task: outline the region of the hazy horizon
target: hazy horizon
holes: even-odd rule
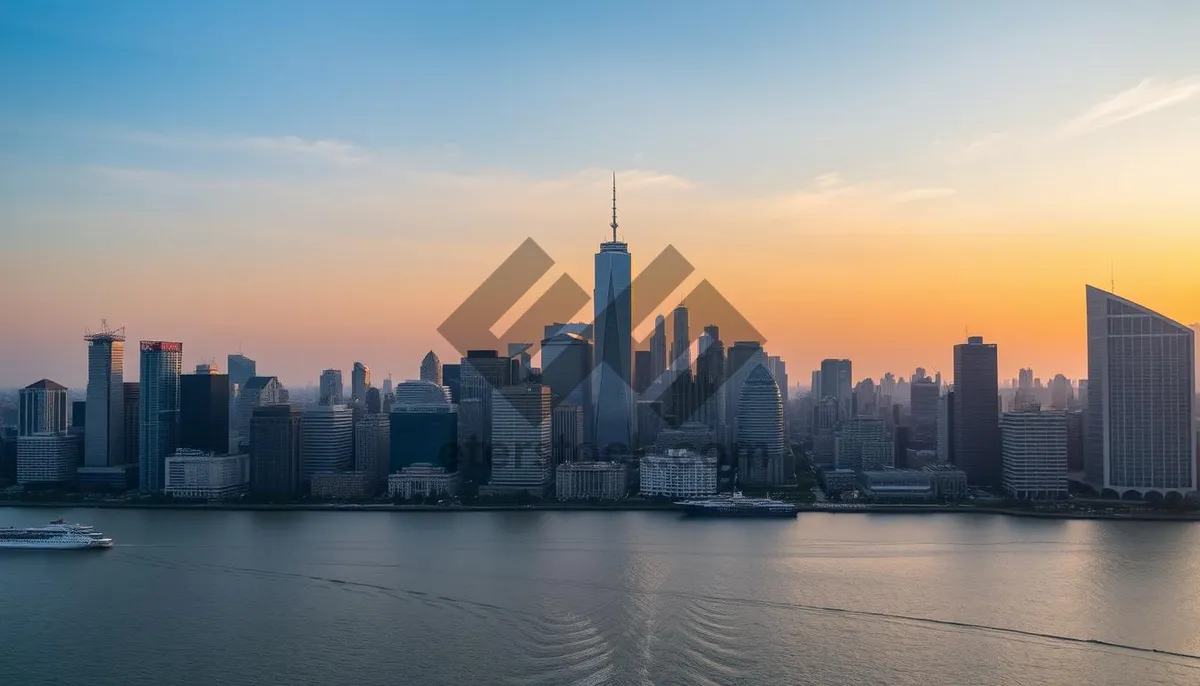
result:
[[[696,268],[662,312],[706,278],[764,335],[769,353],[784,357],[793,385],[803,385],[822,358],[851,358],[855,380],[923,368],[953,379],[952,346],[975,334],[997,344],[1002,381],[1031,366],[1040,378],[1086,376],[1084,284],[1106,288],[1185,324],[1200,321],[1200,193],[1200,66],[1193,43],[1200,5],[892,3],[668,2],[645,5],[621,1],[595,5],[361,2],[348,7],[295,4],[18,3],[0,8],[0,188],[0,387],[20,387],[44,377],[80,389],[86,379],[85,327],[127,327],[126,379],[136,380],[138,339],[182,340],[185,368],[241,350],[290,386],[315,381],[323,368],[368,364],[377,380],[415,378],[421,357],[431,348],[446,362],[459,357],[435,328],[523,239],[534,238],[558,263],[523,303],[566,272],[590,292],[592,255],[608,234],[610,172],[618,176],[621,238],[629,242],[636,270],[673,244]]]

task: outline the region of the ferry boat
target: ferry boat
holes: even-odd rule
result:
[[[677,502],[688,516],[727,517],[795,517],[797,513],[796,505],[768,498],[744,497],[740,491],[735,492],[710,498],[689,500]]]
[[[63,519],[58,519],[46,526],[19,529],[10,527],[0,528],[0,549],[105,549],[113,546],[112,539],[94,531],[90,525],[64,523]]]

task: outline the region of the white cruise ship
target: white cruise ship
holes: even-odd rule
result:
[[[22,528],[0,527],[0,549],[103,549],[112,547],[112,539],[93,531],[92,526],[79,524],[66,524],[60,519],[42,527]]]

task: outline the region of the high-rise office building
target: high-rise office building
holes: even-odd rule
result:
[[[955,464],[954,449],[954,391],[951,387],[947,392],[939,397],[938,404],[938,429],[937,452],[939,462],[945,464]]]
[[[304,412],[302,426],[301,458],[302,480],[308,480],[314,474],[347,471],[353,468],[354,460],[354,434],[353,411],[349,406],[340,404],[318,406]]]
[[[552,451],[553,463],[557,465],[567,462],[580,461],[582,448],[584,444],[584,414],[583,409],[580,405],[569,402],[560,402],[553,406],[551,423],[552,435]]]
[[[936,447],[938,426],[938,401],[941,394],[939,386],[930,377],[915,378],[910,389],[910,410],[912,422],[911,438],[913,443],[921,449],[932,449]]]
[[[230,399],[235,398],[237,393],[244,387],[248,380],[256,375],[256,361],[241,354],[241,353],[227,355],[227,361],[228,381],[230,386],[229,391]]]
[[[136,466],[138,463],[136,459],[140,452],[140,399],[141,387],[139,382],[123,382],[123,416],[124,428],[123,432],[124,440],[123,454],[127,456],[126,464]]]
[[[661,315],[656,315],[653,332],[651,336],[649,350],[651,357],[650,367],[652,380],[652,384],[666,372],[668,362],[665,317]]]
[[[144,341],[140,343],[139,416],[139,486],[143,491],[154,492],[162,491],[165,483],[165,460],[178,449],[180,412],[180,388],[182,361],[182,342]]]
[[[507,347],[508,356],[512,363],[512,377],[515,383],[524,383],[529,380],[529,376],[532,370],[532,357],[530,351],[533,347],[533,343],[517,342],[510,342]]]
[[[384,402],[383,397],[379,389],[373,386],[369,386],[366,391],[365,402],[365,406],[367,414],[379,414],[384,412],[383,407]]]
[[[375,413],[365,415],[354,427],[355,435],[354,470],[364,473],[369,483],[369,493],[377,493],[385,488],[390,460],[390,415]]]
[[[370,368],[362,362],[355,361],[352,370],[352,382],[351,401],[355,403],[361,403],[365,402],[367,389],[371,384],[371,375]]]
[[[853,406],[856,408],[858,416],[867,417],[875,417],[879,415],[879,410],[876,386],[873,380],[868,377],[856,384],[852,392],[853,396]]]
[[[774,378],[763,364],[754,364],[741,389],[738,408],[736,452],[738,456],[738,473],[739,483],[752,486],[766,486],[785,484],[787,479],[785,453],[788,449],[785,442],[783,418],[782,398]]]
[[[1070,380],[1066,378],[1063,374],[1057,374],[1051,381],[1049,385],[1050,402],[1049,405],[1051,409],[1060,410],[1066,410],[1070,406],[1072,398],[1072,388]]]
[[[102,331],[85,335],[88,346],[87,420],[85,426],[85,446],[84,453],[85,465],[91,467],[105,467],[119,465],[136,460],[137,454],[126,455],[124,434],[125,422],[125,413],[123,372],[125,329],[109,330],[104,326]]]
[[[593,385],[594,441],[597,449],[606,454],[632,449],[634,432],[634,400],[632,388],[632,265],[628,245],[617,238],[616,193],[614,178],[613,197],[612,240],[601,244],[599,252],[595,256],[595,283],[594,296],[595,322],[595,375]]]
[[[1005,492],[1014,498],[1034,500],[1064,499],[1068,496],[1067,477],[1067,425],[1065,412],[1044,412],[1035,410],[1004,413],[1001,422],[1002,448],[1002,485]]]
[[[327,369],[322,371],[319,381],[319,390],[318,403],[321,405],[338,405],[343,404],[344,396],[342,374],[341,370],[335,369]]]
[[[449,363],[442,365],[442,383],[449,391],[451,396],[452,402],[458,403],[461,396],[461,365],[457,363],[452,364]]]
[[[654,377],[652,370],[652,355],[650,350],[634,350],[634,381],[633,383],[634,391],[639,397],[649,389],[653,383]]]
[[[541,372],[541,384],[550,387],[555,405],[564,402],[579,405],[584,415],[582,441],[589,442],[592,417],[591,373],[594,368],[592,343],[579,334],[559,333],[541,342],[542,367]]]
[[[839,419],[851,418],[853,409],[852,392],[852,362],[847,359],[826,359],[822,361],[820,373],[821,391],[820,398],[835,398],[838,409]]]
[[[864,470],[877,470],[895,466],[895,458],[894,441],[889,439],[886,424],[883,419],[859,416],[840,422],[835,431],[834,463],[837,469]],[[905,449],[907,449],[907,433],[905,433]]]
[[[441,363],[439,358],[433,351],[429,351],[424,357],[421,362],[419,379],[423,381],[429,381],[439,385],[443,385],[443,372]]]
[[[1107,490],[1123,495],[1130,491],[1143,496],[1149,492],[1186,494],[1197,489],[1197,466],[1195,406],[1195,345],[1193,329],[1140,305],[1099,288],[1086,287],[1088,346],[1087,452],[1085,456],[1086,479],[1096,490]]]
[[[789,401],[788,382],[788,376],[786,367],[786,363],[780,356],[768,356],[767,361],[767,368],[779,387],[785,411],[785,417]]]
[[[999,425],[1000,410],[996,344],[985,344],[982,336],[971,336],[966,343],[954,345],[955,387],[953,398],[954,430],[953,450],[955,463],[966,474],[971,485],[995,488],[1001,485],[1001,441]]]
[[[19,391],[18,436],[25,436],[37,433],[57,433],[66,431],[68,427],[68,392],[66,387],[48,379],[43,379],[23,388]]]
[[[725,410],[725,395],[721,392],[725,381],[725,351],[718,327],[714,325],[708,325],[698,340],[698,349],[695,376],[696,409],[695,420],[704,423],[714,435],[722,435],[726,421]]]
[[[250,426],[246,432],[249,437],[250,453],[250,490],[254,493],[264,495],[291,496],[299,493],[302,479],[301,456],[302,432],[302,413],[295,407],[286,403],[252,407]],[[274,377],[255,377],[267,379]]]
[[[182,343],[165,341],[140,341],[140,377],[135,394],[128,387],[124,395],[137,397],[137,433],[139,480],[142,490],[161,491],[164,483],[164,460],[176,451],[179,440],[182,367]]]
[[[492,432],[493,456],[489,490],[493,492],[523,491],[539,497],[546,495],[552,481],[552,402],[550,388],[537,384],[504,387],[494,391],[492,415]]]
[[[17,483],[24,486],[33,484],[60,487],[74,481],[78,464],[78,435],[61,432],[44,432],[21,436],[16,439],[17,448],[16,473]]]
[[[256,376],[249,379],[240,388],[238,396],[233,400],[230,421],[231,426],[228,452],[232,454],[246,454],[251,444],[253,411],[257,408],[286,402],[284,398],[285,389],[275,376]]]
[[[759,365],[766,366],[767,358],[760,343],[756,341],[737,341],[727,350],[725,370],[726,381],[722,389],[725,395],[726,415],[726,439],[724,443],[732,447],[738,436],[737,420],[742,387],[750,373]]]
[[[449,390],[430,381],[405,381],[395,386],[396,399],[389,414],[390,435],[389,448],[389,472],[394,473],[416,464],[430,464],[454,473],[459,467],[459,408],[477,423],[467,428],[463,439],[464,449],[477,449],[482,454],[481,444],[484,438],[482,404],[481,398],[473,397],[456,407],[451,401]]]
[[[229,395],[231,385],[227,375],[215,373],[215,367],[199,365],[195,374],[182,375],[180,379],[180,404],[179,447],[217,454],[228,453],[230,425],[229,416],[231,406]]]

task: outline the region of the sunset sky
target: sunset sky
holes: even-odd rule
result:
[[[0,388],[48,377],[78,389],[86,382],[85,326],[126,325],[129,339],[183,340],[185,368],[241,350],[292,387],[315,383],[322,368],[369,364],[377,380],[414,378],[423,352],[432,348],[446,361],[459,356],[435,329],[521,241],[532,236],[558,263],[527,300],[566,272],[590,291],[592,255],[608,233],[611,172],[618,176],[621,233],[639,267],[673,244],[697,267],[679,296],[706,277],[763,333],[769,350],[787,360],[792,381],[805,384],[822,357],[851,358],[856,379],[923,366],[952,378],[952,346],[970,332],[998,344],[1002,379],[1030,365],[1041,378],[1085,373],[1084,284],[1100,285],[1189,325],[1200,316],[1200,4],[1177,2],[624,2],[8,2],[0,12]],[[137,377],[136,346],[128,346],[127,379]]]

